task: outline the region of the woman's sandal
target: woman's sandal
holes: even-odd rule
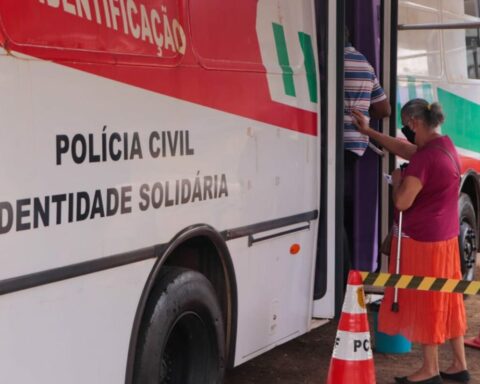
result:
[[[437,375],[427,379],[418,381],[411,381],[406,377],[395,377],[395,379],[396,383],[401,384],[442,384],[443,382],[441,375]]]
[[[454,373],[452,373],[440,372],[440,376],[444,379],[446,379],[462,383],[468,383],[470,379],[470,375],[468,371],[469,370],[465,370]]]

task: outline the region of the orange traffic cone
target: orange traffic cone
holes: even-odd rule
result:
[[[370,341],[370,335],[363,286],[361,277],[358,271],[350,271],[348,281],[342,312],[339,323],[332,357],[328,375],[327,384],[375,384],[376,382],[372,351]]]
[[[475,338],[465,340],[465,345],[476,348],[480,349],[480,332],[479,335]]]

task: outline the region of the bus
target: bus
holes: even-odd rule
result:
[[[311,319],[332,319],[339,313],[343,299],[344,279],[343,183],[343,67],[345,19],[356,44],[374,66],[389,97],[395,104],[398,1],[270,0],[0,0],[0,248],[0,383],[81,384],[207,384],[223,382],[224,372],[311,330],[317,323]],[[354,210],[356,231],[351,239],[356,269],[378,269],[378,240],[388,226],[388,198],[379,170],[391,170],[394,161],[368,150],[357,170],[363,187]],[[394,119],[380,125],[384,131],[395,131]],[[474,221],[467,221],[477,239],[477,210]],[[475,183],[465,180],[463,192],[470,193]],[[468,194],[475,211],[477,199]]]
[[[480,137],[478,132],[480,112],[480,0],[428,0],[400,0],[398,11],[398,19],[397,94],[396,132],[400,135],[401,124],[399,110],[407,100],[417,97],[440,102],[447,117],[445,122],[441,127],[441,132],[451,137],[460,156],[462,175],[459,199],[460,231],[459,240],[462,270],[465,279],[472,280],[474,275],[478,243],[480,196],[479,176],[480,168]]]
[[[321,195],[320,172],[320,110],[321,100],[316,15],[326,20],[327,3],[304,0],[193,1],[175,0],[1,0],[0,5],[0,182],[0,382],[16,384],[221,383],[226,367],[237,365],[310,330]],[[333,294],[327,293],[316,315],[327,319],[335,316]],[[331,279],[323,269],[322,285]]]

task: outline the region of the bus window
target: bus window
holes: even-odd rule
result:
[[[480,29],[467,29],[465,39],[466,39],[467,59],[467,73],[469,78],[476,79],[480,79]],[[465,9],[464,11],[466,15],[472,16],[478,20],[480,16],[480,0],[465,0]]]
[[[441,48],[441,33],[437,30],[416,30],[412,31],[400,31],[398,35],[398,75],[409,76],[439,77],[442,73]],[[440,14],[437,9],[427,7],[422,5],[414,4],[410,3],[401,3],[399,9],[399,24],[427,24],[440,22]],[[437,2],[429,0],[420,2],[432,4]]]
[[[466,29],[467,67],[467,73],[469,78],[476,79],[480,79],[480,29]]]
[[[479,15],[480,6],[478,0],[466,0],[464,1],[465,9],[465,14],[476,17],[480,16]]]
[[[463,29],[443,30],[446,64],[448,77],[450,81],[465,81],[469,79],[480,79],[480,30],[475,29]],[[465,2],[457,1],[446,2],[445,4],[443,18],[444,23],[458,23],[479,21],[479,0],[466,0]]]

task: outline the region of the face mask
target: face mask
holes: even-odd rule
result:
[[[403,126],[401,129],[402,132],[410,143],[415,144],[415,132],[412,130],[407,126]]]

